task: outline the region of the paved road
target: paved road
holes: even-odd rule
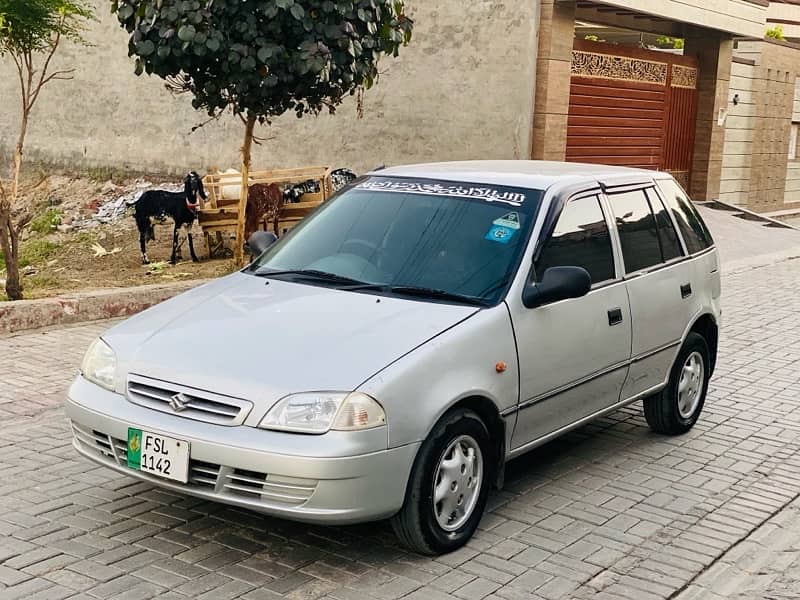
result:
[[[433,560],[407,554],[397,544],[387,524],[340,528],[308,527],[165,492],[98,467],[76,456],[58,403],[85,346],[105,325],[92,325],[0,339],[0,599],[30,598],[245,598],[427,599],[608,598],[712,598],[715,591],[726,597],[796,598],[800,589],[798,493],[800,489],[800,313],[796,283],[800,277],[800,259],[725,275],[725,321],[719,365],[703,417],[691,434],[678,438],[658,437],[647,430],[638,404],[622,410],[510,464],[506,490],[492,495],[491,508],[474,540],[463,550]]]

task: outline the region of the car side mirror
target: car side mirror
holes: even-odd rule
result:
[[[253,258],[260,256],[264,252],[273,244],[277,241],[277,237],[273,232],[259,231],[255,231],[250,237],[247,243],[246,248]]]
[[[523,292],[523,304],[528,308],[534,308],[566,299],[583,297],[588,294],[591,288],[591,278],[588,272],[580,267],[566,266],[568,267],[551,267],[545,271],[541,281],[537,283],[532,282],[527,285]]]

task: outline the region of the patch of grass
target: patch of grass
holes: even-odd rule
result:
[[[86,231],[82,231],[72,237],[72,242],[78,244],[89,245],[97,241],[95,234]]]
[[[30,222],[30,229],[35,232],[41,234],[49,233],[55,230],[62,221],[62,215],[57,209],[50,208]]]
[[[22,282],[25,291],[32,290],[52,289],[59,287],[60,283],[58,278],[49,274],[37,274],[24,278]]]
[[[40,240],[30,240],[22,244],[20,251],[20,268],[30,265],[39,264],[43,263],[55,254],[59,246],[55,243],[47,240]]]

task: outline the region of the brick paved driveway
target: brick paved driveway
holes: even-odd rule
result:
[[[698,597],[727,579],[722,570],[739,577],[748,566],[741,553],[769,536],[774,520],[792,514],[800,487],[800,305],[795,283],[800,279],[800,260],[724,276],[726,320],[719,363],[704,416],[690,435],[671,439],[650,434],[636,404],[511,463],[505,491],[494,494],[478,535],[467,548],[436,560],[409,555],[399,548],[387,524],[340,528],[308,527],[161,491],[96,466],[78,457],[71,447],[66,424],[58,403],[86,344],[107,325],[94,325],[0,339],[0,598],[246,598],[327,598],[367,600],[371,598],[631,598]],[[795,567],[763,589],[800,590],[800,571]]]

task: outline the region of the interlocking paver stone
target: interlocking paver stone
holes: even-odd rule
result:
[[[800,280],[800,260],[723,275],[725,324],[720,341],[720,356],[703,415],[693,432],[670,440],[648,432],[639,405],[628,406],[508,464],[505,490],[491,495],[490,510],[469,547],[436,559],[410,555],[398,546],[387,524],[326,528],[287,522],[158,489],[85,461],[74,452],[59,403],[87,344],[110,324],[99,323],[0,338],[0,594],[0,599],[29,598],[243,598],[419,599],[668,598],[685,588],[678,598],[795,598],[800,587],[800,313],[795,281]]]

